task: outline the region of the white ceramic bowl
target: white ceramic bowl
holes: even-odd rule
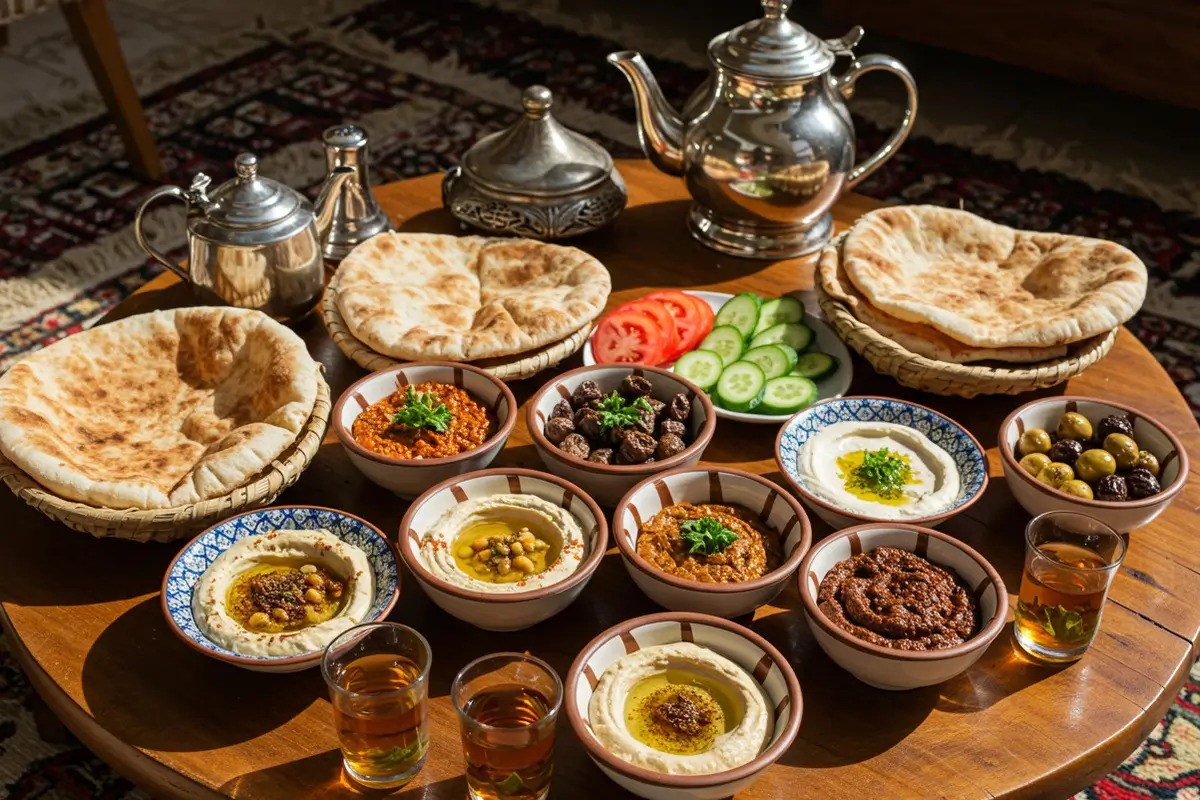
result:
[[[690,382],[666,370],[641,366],[589,366],[569,371],[547,382],[530,401],[527,410],[527,425],[536,448],[548,471],[576,483],[593,496],[602,506],[613,507],[635,484],[648,477],[679,466],[688,466],[698,463],[715,430],[716,418],[712,404],[707,395]],[[607,465],[589,462],[567,455],[545,437],[543,430],[555,404],[569,397],[578,385],[587,380],[595,381],[604,395],[616,390],[623,379],[631,374],[645,376],[653,383],[653,397],[664,402],[682,392],[691,400],[690,428],[692,441],[685,450],[669,458],[647,464],[623,465]]]
[[[942,683],[965,671],[979,659],[1004,628],[1008,605],[1008,596],[1000,575],[978,552],[954,538],[931,529],[896,523],[875,523],[845,529],[821,541],[811,549],[800,568],[798,576],[800,593],[809,627],[820,646],[831,659],[861,681],[877,688],[892,690],[904,690]],[[973,591],[981,610],[981,631],[963,644],[941,650],[905,651],[888,648],[861,640],[831,623],[818,608],[816,598],[820,583],[834,565],[862,552],[869,552],[882,546],[912,551],[957,574]]]
[[[797,568],[811,545],[812,536],[810,523],[800,504],[779,486],[754,474],[733,468],[698,466],[675,469],[640,482],[617,504],[613,519],[613,534],[630,576],[642,591],[658,604],[672,611],[686,611],[730,617],[746,614],[774,599]],[[743,506],[758,514],[780,535],[785,561],[781,566],[755,580],[736,584],[702,583],[667,574],[649,563],[637,553],[637,538],[641,524],[668,506],[680,502],[699,503],[721,503]]]
[[[1159,421],[1127,406],[1081,396],[1061,396],[1032,401],[1016,409],[1001,425],[998,440],[1004,476],[1013,496],[1032,517],[1050,511],[1072,511],[1095,517],[1120,533],[1127,533],[1148,524],[1166,509],[1183,488],[1189,471],[1187,454],[1178,438]],[[1016,446],[1023,431],[1033,428],[1042,428],[1053,433],[1061,416],[1070,411],[1082,413],[1094,426],[1104,417],[1114,414],[1126,414],[1133,420],[1134,437],[1140,447],[1153,453],[1160,462],[1160,492],[1150,497],[1122,502],[1093,500],[1068,495],[1041,483],[1019,466]]]
[[[801,688],[790,665],[770,643],[749,629],[718,617],[688,613],[661,613],[627,620],[600,634],[584,648],[569,669],[565,687],[565,706],[570,725],[599,769],[622,788],[649,800],[716,800],[729,797],[747,788],[791,746],[798,732],[802,714]],[[590,724],[590,699],[599,678],[616,660],[643,647],[687,641],[706,647],[734,661],[752,675],[763,687],[774,710],[775,728],[771,744],[752,761],[733,769],[706,775],[669,775],[638,767],[611,754],[593,733]],[[598,788],[593,797],[605,797],[606,793]]]
[[[371,481],[405,499],[412,499],[430,487],[454,476],[487,468],[503,448],[515,425],[518,405],[511,391],[503,382],[486,372],[473,366],[450,362],[412,362],[372,373],[351,385],[340,397],[333,410],[333,427],[354,466]],[[351,432],[354,420],[369,406],[408,386],[431,381],[453,385],[463,389],[494,414],[499,425],[496,433],[477,448],[454,456],[428,459],[403,459],[384,456],[366,449],[355,441]]]
[[[594,500],[573,484],[556,476],[529,470],[512,468],[488,470],[455,477],[430,489],[415,500],[402,520],[398,542],[401,557],[421,587],[433,602],[452,616],[486,630],[509,631],[527,628],[560,612],[578,597],[603,559],[607,548],[608,530],[606,519]],[[419,540],[444,513],[458,503],[508,493],[531,494],[562,507],[575,516],[588,542],[588,553],[575,572],[560,582],[542,588],[504,594],[472,591],[446,581],[429,571],[418,556]]]
[[[949,454],[959,471],[960,487],[958,495],[944,510],[932,515],[904,520],[908,524],[935,527],[975,503],[983,495],[988,483],[988,469],[986,455],[980,444],[965,428],[939,412],[921,405],[892,398],[869,396],[853,396],[821,402],[797,412],[780,430],[775,445],[776,463],[789,484],[811,510],[836,529],[868,522],[885,522],[889,520],[857,513],[833,504],[809,490],[799,473],[797,461],[800,449],[808,439],[827,426],[843,421],[895,423],[912,428],[923,434]]]

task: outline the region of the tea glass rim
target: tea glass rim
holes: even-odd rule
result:
[[[540,726],[555,721],[561,708],[565,690],[563,682],[555,669],[546,661],[531,654],[507,651],[488,654],[478,657],[461,668],[456,674],[450,689],[450,699],[458,715],[463,722],[475,727],[487,730],[500,730],[509,731],[514,729],[481,722],[470,716],[459,703],[456,692],[462,681],[462,676],[473,667],[488,660],[503,658],[517,659],[534,663],[551,675],[557,688],[556,697],[552,707],[545,716],[525,727],[527,728]]]
[[[1100,526],[1103,530],[1098,532],[1109,534],[1120,543],[1119,555],[1113,560],[1100,567],[1078,567],[1061,563],[1062,567],[1076,573],[1097,573],[1115,571],[1119,568],[1127,554],[1128,548],[1128,543],[1127,539],[1104,521],[1090,515],[1076,511],[1058,510],[1050,510],[1042,513],[1032,518],[1027,524],[1025,530],[1025,545],[1036,555],[1040,555],[1044,558],[1048,558],[1032,540],[1035,527],[1044,519],[1070,516],[1083,518]]]
[[[418,630],[404,624],[384,621],[375,621],[354,626],[345,630],[331,641],[325,648],[321,661],[322,676],[329,687],[343,695],[350,696],[365,696],[342,687],[330,674],[329,663],[334,646],[344,638],[353,633],[365,633],[369,629],[400,629],[416,637],[424,649],[424,659],[419,677],[408,685],[390,692],[366,695],[373,699],[391,699],[411,693],[428,682],[432,665],[432,649],[427,639]]]

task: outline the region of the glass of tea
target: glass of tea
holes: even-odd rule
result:
[[[423,766],[428,748],[428,681],[432,658],[430,646],[424,637],[414,629],[394,623],[372,623],[351,628],[332,641],[323,655],[322,672],[330,690],[335,723],[346,772],[356,781],[370,787],[391,789],[408,783]]]
[[[1125,555],[1126,540],[1103,522],[1082,514],[1071,512],[1047,512],[1034,518],[1027,526],[1024,570],[1015,615],[1015,639],[1022,650],[1037,660],[1050,663],[1068,663],[1080,659],[1090,646],[1099,628],[1103,607],[1110,585]]]
[[[451,696],[460,719],[468,790],[471,800],[540,800],[547,796],[553,769],[555,726],[562,699],[563,688],[559,677],[547,663],[528,654],[500,653],[479,658],[462,669],[453,682]]]

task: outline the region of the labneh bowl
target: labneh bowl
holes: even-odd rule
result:
[[[803,706],[800,686],[792,669],[780,652],[756,632],[727,620],[702,614],[672,612],[649,615],[628,620],[606,630],[586,645],[570,667],[566,678],[564,705],[571,728],[600,770],[622,788],[649,800],[716,800],[733,796],[749,787],[792,746],[800,727]],[[749,762],[734,768],[709,774],[673,775],[642,768],[612,754],[593,732],[590,720],[590,700],[602,674],[616,661],[645,647],[690,642],[718,653],[739,665],[763,688],[774,717],[774,730],[768,746]],[[592,796],[606,796],[599,787]]]
[[[714,432],[717,419],[711,402],[706,394],[690,382],[667,370],[645,366],[596,366],[574,369],[550,380],[532,397],[527,409],[527,425],[535,447],[547,470],[574,482],[592,495],[602,506],[611,508],[637,483],[648,477],[674,468],[698,463]],[[630,375],[644,376],[653,384],[653,398],[666,402],[681,393],[687,396],[691,404],[690,417],[685,423],[692,439],[686,449],[668,458],[640,464],[603,464],[585,461],[566,454],[546,438],[543,429],[559,400],[567,399],[583,381],[595,381],[603,395],[611,394]]]
[[[723,617],[734,617],[750,613],[774,599],[800,564],[812,543],[811,525],[800,504],[779,486],[759,476],[734,468],[700,466],[678,468],[647,479],[638,484],[618,503],[613,516],[613,534],[630,576],[642,591],[658,604],[670,610],[696,612]],[[697,581],[669,574],[646,560],[637,552],[637,542],[642,525],[668,506],[684,502],[696,505],[712,503],[743,507],[760,518],[768,527],[779,534],[783,558],[781,566],[753,580],[726,584]]]
[[[182,548],[168,567],[161,589],[162,607],[172,632],[191,648],[209,657],[254,671],[284,673],[308,669],[320,665],[325,645],[306,653],[288,656],[255,656],[234,652],[212,641],[202,632],[195,619],[192,604],[195,587],[208,568],[237,541],[251,537],[265,536],[276,530],[324,530],[363,551],[371,568],[372,598],[368,613],[354,625],[384,620],[393,609],[399,596],[400,578],[394,550],[381,530],[359,517],[330,508],[294,505],[270,507],[240,514],[206,529]]]
[[[500,380],[477,367],[453,362],[411,362],[375,372],[351,385],[338,399],[332,414],[333,428],[354,466],[371,481],[405,499],[412,499],[430,487],[453,476],[486,468],[502,450],[515,425],[518,405],[510,389]],[[436,382],[458,387],[487,409],[497,422],[497,430],[477,448],[447,457],[406,459],[387,456],[371,451],[356,441],[353,435],[353,422],[365,409],[410,385],[418,385],[427,382]]]
[[[1119,533],[1127,533],[1150,523],[1169,506],[1184,487],[1189,471],[1189,460],[1181,442],[1163,423],[1128,406],[1083,396],[1061,396],[1032,401],[1016,409],[1000,426],[998,442],[1004,476],[1013,496],[1032,517],[1051,511],[1072,511],[1095,517]],[[1112,415],[1126,415],[1132,420],[1135,440],[1140,448],[1152,452],[1159,462],[1160,470],[1158,478],[1161,491],[1149,497],[1124,501],[1105,501],[1069,495],[1042,483],[1019,465],[1018,440],[1027,429],[1042,428],[1053,434],[1059,419],[1071,410],[1083,414],[1095,426],[1102,418]]]
[[[900,523],[878,523],[847,528],[822,540],[811,549],[801,565],[798,574],[800,595],[809,627],[821,648],[833,661],[862,682],[880,689],[905,690],[942,683],[964,672],[979,659],[1004,628],[1008,607],[1008,595],[1000,575],[978,552],[954,538],[934,530]],[[818,590],[827,573],[838,563],[880,547],[887,547],[910,551],[958,575],[976,599],[980,610],[980,627],[976,634],[961,644],[943,649],[916,651],[893,649],[859,639],[836,625],[818,608]]]
[[[800,411],[781,427],[774,446],[776,463],[792,489],[810,509],[835,529],[871,522],[901,521],[908,524],[935,527],[973,504],[983,495],[988,483],[987,455],[977,440],[962,426],[939,412],[921,405],[896,399],[872,396],[855,396],[823,401]],[[838,505],[812,491],[800,473],[798,458],[805,443],[829,426],[842,422],[898,424],[921,433],[947,453],[957,469],[959,477],[959,492],[945,507],[930,515],[891,518],[870,515]]]
[[[399,532],[398,547],[402,559],[428,597],[450,615],[485,630],[510,631],[527,628],[560,612],[579,596],[603,559],[608,545],[608,526],[604,515],[595,501],[574,484],[557,476],[530,470],[511,468],[487,470],[456,477],[431,488],[415,500],[403,518]],[[542,587],[508,592],[492,592],[469,589],[447,580],[430,569],[420,551],[422,540],[443,515],[462,502],[485,500],[495,495],[531,494],[573,516],[583,535],[587,550],[576,570],[558,581]]]

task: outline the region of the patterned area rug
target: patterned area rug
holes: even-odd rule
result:
[[[480,135],[509,124],[518,116],[520,87],[540,81],[555,91],[557,115],[568,125],[591,134],[619,157],[638,155],[626,82],[603,59],[618,44],[463,0],[412,0],[369,6],[294,37],[266,36],[260,47],[240,49],[230,60],[167,85],[146,100],[147,110],[169,172],[165,181],[185,185],[198,170],[224,181],[235,154],[248,149],[260,155],[262,173],[311,190],[324,171],[318,136],[331,123],[356,120],[370,129],[376,183],[444,170]],[[130,173],[113,127],[95,120],[0,156],[0,366],[90,324],[158,272],[135,245],[130,223],[140,200],[153,188]],[[1151,296],[1130,327],[1155,353],[1200,414],[1200,213],[1165,209],[1150,199],[1093,187],[1055,172],[1033,170],[926,137],[915,137],[859,190],[886,201],[957,206],[1021,228],[1107,237],[1132,248],[1151,268]],[[16,798],[143,798],[84,748],[51,746],[37,738],[29,708],[30,688],[0,644],[0,795]],[[1194,673],[1178,702],[1150,738],[1115,774],[1077,796],[1081,798],[1200,797],[1200,673]],[[146,230],[159,249],[178,255],[184,239],[180,209],[167,206],[147,214]],[[650,59],[668,97],[679,104],[703,76],[694,66]],[[860,148],[870,153],[885,139],[886,130],[859,118]]]

